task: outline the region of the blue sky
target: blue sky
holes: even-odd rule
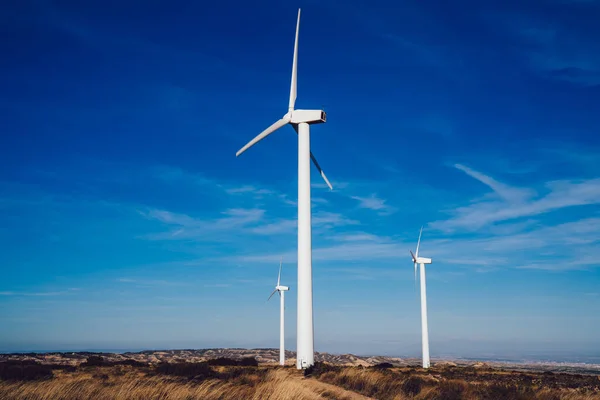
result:
[[[296,8],[302,7],[297,108],[325,108],[329,121],[312,129],[312,149],[335,188],[330,193],[313,168],[313,260],[316,351],[413,356],[420,352],[419,306],[408,249],[414,248],[420,225],[424,225],[422,255],[434,258],[427,274],[431,356],[517,356],[562,354],[572,358],[599,348],[600,317],[600,136],[597,131],[600,88],[600,4],[596,1],[534,1],[462,2],[460,7],[440,1],[321,1],[200,4],[192,1],[24,1],[1,4],[0,177],[0,350],[189,348],[194,347],[278,347],[278,302],[265,302],[275,283],[280,256],[284,259],[282,282],[290,286],[286,313],[288,349],[295,349],[297,138],[288,126],[236,159],[234,152],[287,111]]]

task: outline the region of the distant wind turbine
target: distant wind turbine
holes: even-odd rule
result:
[[[420,266],[420,281],[421,303],[422,340],[422,356],[423,368],[430,368],[430,363],[428,333],[427,309],[426,288],[426,283],[425,264],[432,264],[432,258],[419,257],[419,250],[421,237],[423,228],[421,227],[415,255],[411,250],[410,252],[414,263],[415,275],[415,282],[417,277],[416,272],[418,263]]]
[[[326,122],[326,113],[322,110],[299,110],[294,108],[297,95],[297,75],[298,41],[300,17],[300,10],[299,8],[296,30],[288,112],[281,118],[250,141],[236,153],[236,157],[278,129],[288,124],[292,125],[298,136],[298,293],[297,316],[297,369],[307,368],[314,364],[314,345],[312,279],[311,204],[310,165],[311,159],[327,185],[332,189],[331,185],[310,149],[310,125],[324,123]]]
[[[285,291],[289,291],[289,287],[280,285],[281,272],[282,266],[282,261],[281,259],[277,283],[274,291],[272,292],[267,301],[277,292],[279,293],[280,297],[280,365],[283,366],[285,365],[285,349],[284,336],[285,338],[284,329],[284,321],[285,299]]]

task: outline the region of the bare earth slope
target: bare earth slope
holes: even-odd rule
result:
[[[254,358],[262,365],[277,365],[279,358],[279,349],[252,349],[218,348],[220,349],[176,350],[168,350],[158,351],[152,350],[129,353],[90,353],[86,352],[52,353],[0,354],[0,361],[7,360],[35,360],[47,364],[78,365],[83,362],[91,355],[99,355],[110,361],[119,361],[130,359],[146,363],[172,362],[176,361],[199,362],[222,357],[237,359],[248,357]],[[556,363],[551,362],[543,363],[536,362],[526,363],[488,362],[457,360],[439,360],[433,359],[433,365],[459,366],[481,368],[490,367],[498,369],[538,372],[550,371],[555,372],[594,374],[600,375],[600,364]],[[315,361],[342,366],[371,366],[382,363],[390,363],[396,366],[418,366],[420,362],[418,359],[408,359],[380,356],[360,356],[349,354],[342,355],[316,352]],[[295,352],[286,351],[286,365],[295,365]]]

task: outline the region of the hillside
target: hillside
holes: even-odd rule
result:
[[[47,353],[24,353],[0,354],[0,361],[7,360],[34,360],[44,364],[51,364],[76,366],[82,363],[91,355],[98,355],[111,362],[133,360],[144,363],[176,362],[180,361],[193,362],[200,362],[221,357],[229,358],[237,360],[244,358],[254,358],[262,365],[277,365],[279,360],[279,350],[270,348],[252,349],[228,348],[212,349],[153,350],[137,352],[115,353],[68,352]],[[536,362],[524,363],[492,362],[469,361],[463,360],[439,360],[433,359],[433,366],[453,366],[483,368],[491,368],[520,371],[542,372],[546,371],[555,372],[594,374],[600,375],[600,365],[592,364],[562,363],[549,362],[543,363]],[[397,367],[417,367],[420,363],[420,359],[410,358],[401,358],[381,356],[361,356],[350,354],[333,354],[316,352],[315,361],[338,366],[372,366],[382,363],[389,363]],[[286,365],[295,366],[295,352],[286,351]]]

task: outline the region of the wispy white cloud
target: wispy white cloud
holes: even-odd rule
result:
[[[141,237],[151,240],[184,240],[192,238],[208,241],[215,240],[238,240],[244,235],[256,234],[266,236],[278,234],[294,234],[297,226],[297,218],[279,218],[268,215],[264,209],[253,208],[249,209],[237,208],[232,208],[221,213],[220,217],[201,218],[160,209],[138,210],[141,215],[148,219],[155,220],[170,228],[169,230],[156,233],[145,234]],[[358,221],[348,218],[338,213],[323,211],[313,212],[312,221],[313,228],[317,233],[337,227],[360,224]]]
[[[550,226],[536,224],[528,225],[521,225],[509,230],[510,234],[458,235],[445,235],[441,238],[433,232],[426,232],[421,244],[421,251],[429,257],[433,258],[436,265],[443,265],[442,271],[457,273],[465,269],[476,272],[485,273],[502,269],[519,268],[551,270],[558,271],[592,268],[599,265],[600,255],[600,218],[592,217]],[[349,232],[333,236],[333,241],[328,244],[314,244],[312,260],[318,263],[340,262],[367,263],[410,263],[408,250],[414,248],[415,244],[412,240],[402,240],[365,232]],[[222,257],[220,261],[242,263],[276,263],[282,254],[254,253]],[[285,259],[292,262],[296,261],[296,249],[290,246],[283,255]],[[446,265],[457,266],[460,270],[447,270]]]
[[[431,243],[430,254],[446,257],[452,257],[452,262],[458,264],[474,264],[493,266],[564,270],[582,268],[599,264],[600,254],[600,218],[592,217],[550,226],[539,226],[517,234],[461,239],[457,238],[446,241],[435,241]]]
[[[536,196],[537,192],[531,189],[518,188],[503,184],[490,177],[472,169],[457,164],[456,168],[465,172],[472,177],[486,184],[497,194],[498,198],[486,198],[477,200],[466,206],[460,207],[452,211],[453,216],[449,219],[437,221],[430,224],[431,227],[445,231],[452,231],[458,229],[475,230],[487,225],[493,224],[498,222],[533,216],[568,207],[595,204],[600,204],[600,178],[576,181],[564,180],[546,182],[544,186],[547,193],[541,196]]]
[[[325,199],[326,198],[316,197],[312,197],[311,200],[313,204],[313,206],[317,204],[329,204],[329,200]]]
[[[190,284],[186,282],[180,282],[164,280],[149,280],[145,279],[133,278],[122,277],[115,280],[120,283],[124,283],[137,285],[142,286],[186,286]]]
[[[370,233],[362,232],[352,232],[347,234],[336,235],[332,240],[343,242],[377,242],[382,240],[382,237]]]
[[[244,185],[240,186],[230,185],[224,185],[224,189],[227,194],[237,196],[249,196],[255,200],[262,200],[271,199],[280,201],[285,204],[291,206],[296,206],[297,202],[293,200],[286,194],[274,189],[261,188],[251,185]]]
[[[189,171],[173,166],[160,165],[151,168],[151,174],[156,178],[168,183],[172,184],[203,187],[204,191],[206,187],[212,187],[220,192],[231,196],[242,197],[247,197],[254,200],[272,200],[281,202],[286,205],[295,206],[297,201],[291,199],[289,195],[273,188],[267,187],[261,187],[251,184],[239,184],[235,182],[227,181],[220,181],[207,177],[203,174]]]
[[[376,211],[381,215],[388,215],[393,213],[397,210],[395,208],[387,204],[385,199],[379,197],[374,193],[367,197],[355,196],[351,196],[351,198],[359,202],[359,207]]]
[[[403,243],[396,242],[392,241],[387,238],[363,232],[351,232],[342,234],[335,234],[331,236],[334,244],[322,245],[313,244],[312,260],[318,262],[357,261],[355,262],[386,259],[388,260],[397,258],[399,253],[402,249]],[[287,261],[294,262],[297,258],[297,254],[296,249],[290,246],[287,251],[282,254],[263,253],[245,254],[233,256],[226,256],[221,259],[228,262],[251,263],[270,263],[277,262],[282,255]]]
[[[345,217],[343,214],[331,212],[324,212],[316,212],[312,218],[312,222],[314,226],[329,227],[339,226],[354,225],[358,225],[361,223],[359,221]]]
[[[386,279],[398,279],[400,275],[398,269],[381,268],[374,262],[369,266],[345,267],[332,267],[323,269],[323,272],[326,272],[329,278],[334,281],[352,280],[365,281],[372,281]]]
[[[516,188],[501,183],[489,176],[465,166],[461,164],[455,164],[454,167],[464,172],[470,176],[491,188],[498,195],[505,200],[511,202],[517,202],[522,201],[532,196],[534,192],[528,189]]]
[[[449,219],[432,222],[429,227],[445,232],[446,237],[454,238],[450,241],[433,241],[431,254],[454,264],[471,264],[486,268],[511,268],[556,271],[579,269],[584,270],[600,266],[600,220],[595,214],[565,222],[563,214],[562,222],[554,221],[549,213],[571,207],[600,204],[600,178],[548,181],[540,185],[536,185],[536,189],[510,186],[476,170],[457,164],[456,168],[488,186],[492,192],[452,211]],[[465,237],[466,232],[472,232],[470,236]]]
[[[68,288],[70,289],[60,291],[42,292],[26,292],[4,291],[0,291],[0,296],[33,296],[37,297],[54,296],[59,296],[72,294],[81,290],[78,288]]]
[[[263,220],[265,214],[265,210],[259,209],[240,209],[236,208],[229,209],[221,213],[222,217],[220,218],[205,219],[197,218],[184,214],[171,212],[166,210],[152,209],[145,211],[139,211],[145,218],[156,220],[174,228],[166,232],[156,233],[145,235],[144,238],[152,240],[173,240],[190,238],[195,237],[204,237],[208,240],[208,235],[217,232],[227,232],[232,233],[235,229],[249,226]]]
[[[285,233],[290,233],[296,229],[297,225],[297,219],[281,219],[279,220],[254,227],[250,230],[254,233],[263,235],[267,235]]]
[[[238,194],[251,193],[255,193],[258,189],[253,186],[249,185],[245,185],[245,186],[236,187],[232,187],[225,190],[229,194]]]

